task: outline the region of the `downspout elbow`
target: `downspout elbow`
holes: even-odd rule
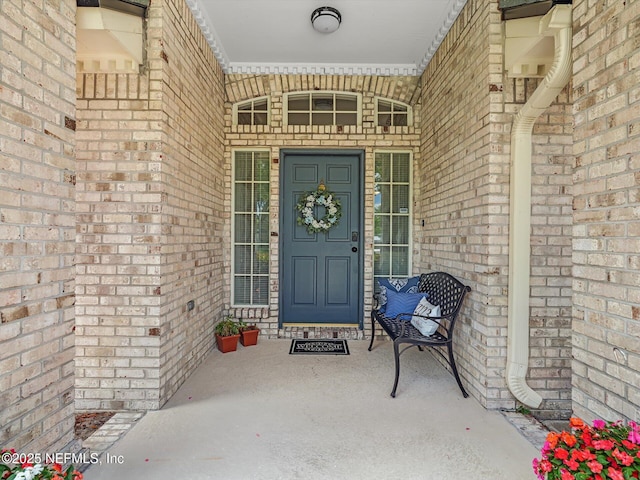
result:
[[[531,218],[531,173],[532,137],[533,125],[538,118],[549,106],[571,79],[571,5],[557,5],[541,19],[541,30],[554,33],[555,49],[553,65],[530,99],[521,109],[514,120],[511,138],[511,159],[509,259],[508,324],[506,381],[509,389],[518,401],[531,408],[540,407],[543,398],[527,384],[526,377],[529,360],[530,240]]]

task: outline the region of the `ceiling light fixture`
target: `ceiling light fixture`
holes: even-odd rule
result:
[[[341,23],[341,14],[337,9],[325,6],[315,9],[311,15],[311,22],[315,30],[321,33],[333,33],[338,29]]]

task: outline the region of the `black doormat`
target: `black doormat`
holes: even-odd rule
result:
[[[304,354],[327,355],[349,355],[349,351],[347,341],[343,339],[293,339],[291,345],[289,354]]]

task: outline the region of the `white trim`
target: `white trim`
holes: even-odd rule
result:
[[[461,11],[466,4],[468,0],[457,0],[452,7],[452,8],[446,19],[421,61],[416,65],[420,75],[422,74],[430,62],[433,56],[446,36]]]
[[[230,61],[219,38],[205,9],[201,7],[201,0],[186,0],[186,2],[212,51],[219,63],[224,73],[229,73],[229,67]]]
[[[346,64],[282,63],[263,63],[241,62],[231,62],[226,73],[243,74],[278,74],[293,75],[297,74],[318,75],[350,75],[399,76],[417,76],[421,74],[418,70],[415,64]]]

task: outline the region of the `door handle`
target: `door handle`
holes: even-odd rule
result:
[[[354,247],[351,248],[352,252],[357,252],[358,250],[358,248],[354,246]]]

